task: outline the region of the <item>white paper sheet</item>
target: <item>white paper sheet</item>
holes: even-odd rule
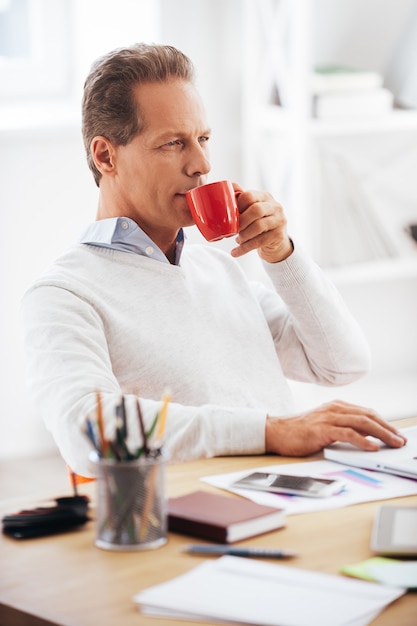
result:
[[[335,576],[231,556],[224,556],[213,561],[207,561],[183,575],[138,593],[134,598],[142,613],[149,615],[187,618],[223,622],[270,626],[365,626],[386,606],[403,594],[405,590],[339,576]]]
[[[244,489],[236,489],[230,486],[236,480],[256,470],[254,469],[202,477],[202,481],[212,485],[241,495],[257,503],[284,509],[287,515],[342,507],[362,502],[373,501],[417,494],[417,481],[383,473],[354,468],[330,461],[325,460],[310,462],[258,467],[256,471],[262,471],[295,475],[305,475],[325,477],[333,477],[344,480],[347,487],[339,494],[324,498],[271,494],[266,492]]]

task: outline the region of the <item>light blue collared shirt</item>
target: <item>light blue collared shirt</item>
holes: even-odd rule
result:
[[[89,225],[80,237],[80,243],[113,249],[144,256],[163,262],[169,263],[168,259],[162,251],[132,219],[123,217],[115,217],[96,221]],[[175,264],[179,265],[180,258],[184,243],[184,232],[181,228],[178,233],[176,244]]]

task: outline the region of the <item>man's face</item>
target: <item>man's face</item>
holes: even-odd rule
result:
[[[176,79],[165,82],[140,85],[136,88],[136,100],[145,123],[144,129],[128,145],[115,147],[115,172],[112,184],[118,206],[114,208],[117,214],[132,218],[158,244],[176,235],[179,227],[193,225],[193,221],[184,196],[187,190],[203,183],[210,168],[207,145],[209,134],[204,108],[197,90],[191,83]]]

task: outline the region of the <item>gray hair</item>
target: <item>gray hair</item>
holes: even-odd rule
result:
[[[101,174],[95,165],[90,148],[93,137],[104,136],[116,145],[126,145],[143,129],[143,122],[134,97],[134,87],[141,83],[163,82],[172,78],[177,78],[194,83],[194,68],[190,58],[172,46],[152,44],[138,43],[129,47],[117,49],[101,57],[95,61],[85,82],[82,104],[82,133],[89,167],[93,174],[97,187],[99,185]]]

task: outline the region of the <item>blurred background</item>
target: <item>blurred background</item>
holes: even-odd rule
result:
[[[417,0],[113,0],[0,0],[0,204],[1,210],[0,283],[2,306],[0,333],[1,384],[0,459],[46,453],[56,448],[26,394],[19,307],[22,294],[33,279],[57,256],[74,242],[86,224],[95,219],[97,190],[86,164],[80,129],[80,103],[84,79],[94,59],[112,49],[139,41],[173,44],[192,58],[213,131],[211,143],[212,179],[231,178],[245,187],[269,189],[286,209],[291,234],[331,276],[366,333],[373,355],[373,369],[362,381],[341,389],[327,389],[293,383],[300,410],[336,397],[373,407],[390,420],[417,414],[417,248],[409,227],[417,223]],[[265,280],[256,252],[240,261],[251,278]],[[194,227],[186,233],[191,240],[201,240]]]

